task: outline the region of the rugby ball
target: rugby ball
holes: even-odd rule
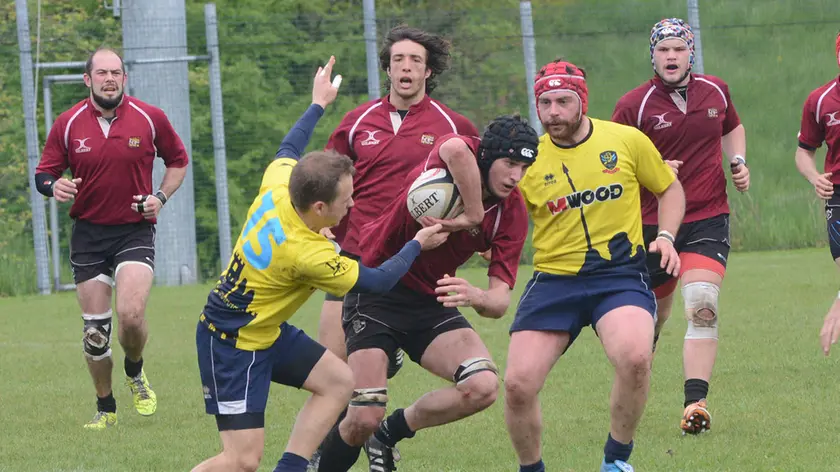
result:
[[[427,216],[438,219],[449,219],[454,218],[463,212],[463,203],[457,187],[451,175],[446,169],[438,168],[425,171],[413,182],[409,189],[407,197],[407,208],[413,219],[418,220],[422,217]]]

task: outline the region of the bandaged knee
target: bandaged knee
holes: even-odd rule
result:
[[[96,361],[104,359],[111,356],[112,352],[110,348],[112,332],[112,311],[108,310],[105,314],[83,314],[82,317],[84,321],[83,338],[84,351],[86,356],[90,359]]]
[[[387,388],[366,388],[354,390],[350,400],[350,407],[365,407],[369,406],[380,407],[385,407],[388,401]]]
[[[693,282],[683,285],[682,293],[685,304],[685,315],[688,323],[685,339],[718,339],[718,302],[720,289],[717,285],[707,282]]]
[[[477,357],[468,359],[461,363],[454,374],[453,379],[456,385],[463,383],[470,377],[481,371],[490,371],[498,376],[498,369],[491,359]]]

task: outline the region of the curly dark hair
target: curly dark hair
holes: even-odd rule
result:
[[[449,68],[450,52],[451,43],[440,36],[432,34],[417,28],[410,27],[406,25],[399,25],[390,30],[380,51],[379,56],[381,69],[387,73],[390,63],[392,45],[400,41],[407,40],[415,42],[424,47],[427,53],[426,66],[431,72],[430,76],[426,79],[425,90],[427,94],[431,93],[437,85],[435,78]],[[385,87],[390,89],[390,79],[386,78]]]

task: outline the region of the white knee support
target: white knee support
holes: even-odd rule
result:
[[[453,379],[456,385],[464,382],[471,376],[482,371],[490,371],[498,376],[499,370],[492,360],[485,358],[470,358],[461,363],[454,374]]]
[[[683,285],[682,292],[685,304],[685,314],[688,324],[685,339],[718,339],[718,309],[719,287],[713,283],[705,282],[693,282]]]
[[[83,341],[85,355],[90,359],[96,361],[104,359],[112,355],[111,347],[112,325],[112,311],[108,310],[105,314],[82,314],[84,322]]]
[[[387,388],[364,388],[354,390],[350,402],[350,407],[365,407],[369,406],[380,407],[385,407],[388,401]]]

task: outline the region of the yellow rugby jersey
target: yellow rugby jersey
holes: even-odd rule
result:
[[[258,350],[270,347],[280,335],[280,325],[291,317],[317,288],[338,296],[343,296],[354,286],[358,278],[359,268],[357,261],[338,255],[336,244],[307,227],[294,210],[288,190],[290,174],[297,161],[293,159],[281,158],[271,163],[265,172],[259,193],[249,209],[246,222],[234,248],[229,265],[210,294],[201,318],[215,331],[223,337],[235,340],[236,347],[245,350]]]
[[[547,134],[540,137],[539,156],[519,185],[534,224],[533,237],[535,270],[558,275],[577,275],[627,267],[644,268],[645,251],[642,233],[640,198],[640,185],[659,195],[675,180],[675,176],[649,138],[637,129],[611,122],[590,118],[593,127],[590,136],[575,147],[565,148],[555,145]]]

